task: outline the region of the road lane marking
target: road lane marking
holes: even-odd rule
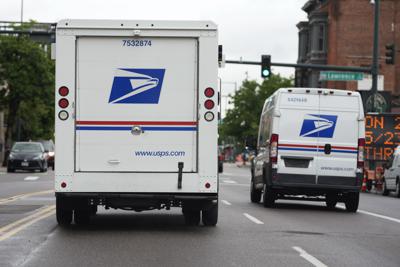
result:
[[[48,217],[54,214],[55,212],[55,205],[53,205],[45,208],[43,208],[32,214],[15,222],[9,224],[1,228],[0,229],[0,242],[12,236],[31,225],[36,222]]]
[[[246,213],[243,213],[243,215],[249,219],[251,221],[257,224],[264,224],[263,222],[252,216]]]
[[[357,212],[368,215],[383,219],[391,221],[398,223],[400,223],[400,219],[395,218],[379,214],[371,212],[370,212],[363,210],[358,210]],[[345,209],[345,206],[340,205],[336,206],[344,209]]]
[[[231,203],[226,200],[222,200],[222,201],[224,204],[229,206],[232,205]]]
[[[236,184],[238,182],[231,180],[223,180],[224,183],[232,184]]]
[[[26,181],[34,181],[39,179],[39,177],[37,176],[28,176],[23,179]]]
[[[300,256],[309,262],[313,265],[317,267],[327,267],[327,265],[326,265],[316,258],[310,254],[308,253],[300,247],[296,246],[291,247],[298,252],[299,252]]]
[[[8,197],[9,198],[0,199],[0,205],[3,204],[4,204],[18,200],[22,199],[23,198],[33,196],[45,194],[52,193],[55,191],[53,190],[44,190],[46,191],[41,191],[28,193],[14,196]]]

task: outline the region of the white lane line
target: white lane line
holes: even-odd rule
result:
[[[232,184],[236,184],[238,182],[231,180],[223,180],[224,183]]]
[[[229,206],[232,205],[231,203],[226,200],[222,200],[222,204],[223,202],[224,204]]]
[[[26,181],[34,181],[39,179],[39,177],[37,176],[27,176],[27,177],[23,179]]]
[[[291,247],[298,252],[299,252],[300,256],[309,262],[313,265],[317,267],[327,267],[327,265],[326,265],[316,258],[310,254],[309,254],[304,250],[301,248],[297,246],[295,246]]]
[[[251,221],[257,224],[264,224],[263,222],[252,216],[246,213],[243,213],[243,215],[249,219]]]
[[[398,223],[400,223],[400,219],[395,218],[379,214],[366,211],[362,210],[358,210],[357,212],[368,215],[383,219]],[[344,209],[345,209],[345,206],[340,205],[336,206]]]

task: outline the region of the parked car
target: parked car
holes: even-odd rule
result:
[[[396,196],[400,198],[400,180],[399,182],[400,174],[400,146],[395,149],[395,150],[391,158],[387,164],[385,164],[384,179],[382,193],[384,195],[389,195],[390,191],[394,191]]]
[[[38,142],[16,142],[13,146],[10,152],[8,159],[7,168],[7,172],[13,172],[18,169],[23,170],[35,170],[37,169],[43,172],[47,171],[48,165],[45,150],[42,144]]]
[[[51,140],[38,140],[43,146],[46,153],[47,153],[47,159],[49,168],[50,166],[54,170],[55,152],[55,146],[53,141]]]

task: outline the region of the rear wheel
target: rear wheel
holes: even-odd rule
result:
[[[15,169],[8,167],[7,170],[7,172],[11,173],[15,172]]]
[[[388,191],[385,179],[383,183],[382,195],[387,196],[389,195],[389,189]]]
[[[395,195],[397,198],[400,198],[400,181],[397,181]]]
[[[219,173],[223,173],[223,164],[221,161],[218,165],[218,171]]]
[[[196,226],[199,225],[200,221],[200,210],[183,210],[183,213],[185,220],[186,225],[192,226]]]
[[[202,210],[202,221],[205,226],[214,226],[217,224],[218,218],[218,204],[213,204],[210,209]]]
[[[273,207],[275,203],[276,198],[276,194],[273,190],[269,188],[265,185],[264,185],[263,202],[264,207]]]
[[[326,195],[326,204],[329,209],[334,209],[338,201],[338,197],[337,194],[333,193],[329,193],[327,194]]]
[[[345,201],[346,210],[349,212],[356,212],[358,208],[359,204],[359,192],[351,192],[346,194]]]
[[[251,187],[250,192],[251,202],[255,203],[259,203],[260,202],[262,193],[261,190],[256,190],[254,186],[254,182],[252,180],[251,183]]]
[[[72,220],[72,209],[68,209],[64,204],[60,198],[57,198],[56,201],[56,218],[59,225],[63,226],[67,226],[71,224]]]

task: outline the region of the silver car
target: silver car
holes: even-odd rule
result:
[[[385,167],[384,176],[383,191],[383,195],[389,195],[390,191],[394,191],[396,196],[400,198],[400,180],[399,182],[400,174],[400,146],[395,149],[395,150],[394,154],[386,165]]]

